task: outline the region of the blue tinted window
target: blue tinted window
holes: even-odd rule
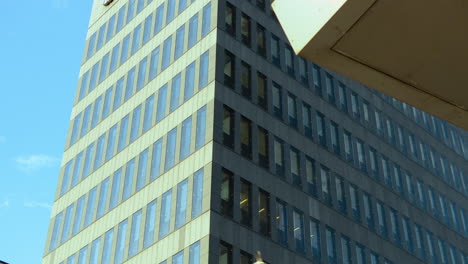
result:
[[[128,140],[127,142],[128,125],[129,119],[129,115],[126,115],[122,120],[120,124],[120,131],[118,143],[118,147],[117,152],[119,152],[124,148],[126,147]]]
[[[95,34],[92,34],[88,42],[87,57],[85,58],[89,59],[94,53],[95,44],[96,40],[96,34],[98,33],[93,33]]]
[[[176,142],[177,132],[177,128],[174,128],[168,133],[167,138],[166,150],[165,161],[165,168],[164,170],[166,171],[173,167],[175,162]]]
[[[356,246],[356,254],[357,264],[365,264],[367,263],[366,259],[366,255],[364,246],[360,244],[357,243]]]
[[[189,21],[189,26],[188,41],[188,45],[187,49],[189,49],[193,46],[194,46],[198,39],[198,14],[195,14]]]
[[[288,227],[287,218],[287,212],[286,205],[278,200],[277,199],[276,208],[276,214],[277,212],[276,218],[277,224],[278,238],[279,242],[285,245],[287,245],[288,238],[287,225]]]
[[[72,165],[73,160],[70,160],[65,166],[62,178],[62,181],[60,195],[62,195],[68,190],[70,178],[71,173]]]
[[[109,20],[107,27],[106,40],[105,39],[106,44],[113,36],[115,31],[115,26],[116,14],[114,14]]]
[[[88,195],[85,217],[84,222],[84,227],[86,227],[89,225],[90,225],[94,218],[94,213],[96,198],[97,187],[93,187],[95,188],[91,189]]]
[[[91,166],[92,166],[91,162],[93,161],[94,149],[94,143],[93,141],[86,149],[86,155],[83,167],[83,174],[82,179],[86,178],[91,172]]]
[[[130,0],[129,2],[127,14],[126,24],[128,24],[133,18],[135,14],[135,1],[137,0]]]
[[[174,111],[179,105],[180,97],[181,76],[181,73],[178,73],[172,80],[171,88],[170,105],[170,112]]]
[[[71,204],[71,205],[67,207],[64,220],[63,228],[61,236],[61,244],[65,242],[69,237],[70,232],[71,228],[71,224],[74,206],[74,204]]]
[[[176,59],[180,57],[183,54],[184,50],[185,29],[185,25],[183,25],[178,29],[177,29],[176,33],[175,52],[174,59]]]
[[[130,39],[130,33],[126,36],[125,36],[122,42],[122,46],[120,58],[120,65],[121,65],[127,60],[129,51]]]
[[[122,168],[120,168],[115,172],[114,173],[112,183],[112,187],[110,197],[109,206],[109,210],[110,210],[116,207],[118,203],[119,199],[120,187],[121,184]]]
[[[305,253],[305,233],[304,225],[303,221],[304,221],[303,215],[302,213],[295,210],[293,212],[293,222],[295,246],[297,251],[300,252]]]
[[[82,218],[84,210],[85,194],[78,199],[73,222],[72,236],[78,233],[81,229]]]
[[[177,202],[176,207],[175,224],[175,228],[179,228],[181,226],[185,224],[186,220],[187,199],[187,197],[188,179],[187,181],[187,179],[182,182],[178,184],[177,191]]]
[[[117,109],[120,105],[122,101],[122,96],[124,81],[124,77],[123,77],[119,79],[116,84],[116,89],[114,97],[113,106],[113,110]]]
[[[191,215],[192,219],[200,215],[202,210],[203,189],[203,180],[204,170],[203,168],[195,172],[195,173],[193,177],[192,198],[192,206]]]
[[[108,194],[109,184],[110,179],[108,176],[102,183],[100,187],[100,191],[97,210],[96,217],[96,219],[99,219],[106,211],[106,207]]]
[[[195,71],[195,62],[192,62],[186,69],[185,80],[184,97],[184,101],[188,100],[189,98],[193,96],[194,91]]]
[[[178,11],[179,15],[187,6],[187,0],[179,0],[179,4]]]
[[[114,259],[114,264],[119,264],[123,262],[124,260],[124,251],[126,243],[126,237],[127,229],[128,219],[126,219],[120,223],[118,227],[117,238]]]
[[[175,13],[175,9],[176,1],[174,0],[168,0],[168,5],[166,15],[166,24],[169,24],[174,18]]]
[[[132,193],[133,187],[133,178],[134,172],[135,158],[134,158],[128,162],[126,166],[125,177],[124,181],[124,185],[122,197],[122,201],[123,201],[129,198]]]
[[[383,237],[387,238],[388,236],[387,226],[386,222],[385,209],[381,202],[379,201],[378,200],[376,204],[377,206],[377,216],[379,227],[379,232]]]
[[[393,237],[394,242],[399,245],[401,246],[401,238],[399,225],[398,214],[395,209],[391,208],[390,209],[390,221]]]
[[[208,79],[209,59],[209,51],[207,51],[201,56],[200,61],[200,68],[199,73],[200,71],[199,80],[199,85],[198,89],[200,90],[205,87],[208,83]]]
[[[147,58],[145,57],[139,64],[138,77],[137,81],[137,85],[136,89],[137,91],[141,90],[146,82],[146,76],[147,62]]]
[[[149,73],[149,80],[151,80],[155,78],[158,73],[159,57],[159,47],[157,47],[152,51],[151,55],[151,59]]]
[[[132,215],[132,220],[130,236],[129,247],[128,256],[129,258],[135,255],[139,250],[139,241],[140,237],[141,221],[142,211],[141,209]]]
[[[79,93],[79,100],[80,100],[86,95],[89,79],[89,71],[85,72],[87,73],[84,73],[81,79],[81,83]]]
[[[202,37],[206,36],[209,32],[211,28],[211,3],[210,1],[203,9],[202,28]]]
[[[109,115],[111,106],[111,101],[112,97],[113,87],[111,87],[106,90],[104,100],[102,111],[102,115],[101,119],[103,119],[107,117]]]
[[[152,121],[154,104],[154,95],[152,95],[146,99],[145,106],[144,114],[143,127],[143,132],[145,132],[150,129],[152,125]]]
[[[151,181],[157,178],[160,174],[161,163],[162,145],[162,139],[158,139],[153,145],[153,149],[151,165],[150,180]]]
[[[82,248],[79,252],[78,263],[76,264],[86,264],[88,253],[87,255],[88,251],[88,246],[86,246]]]
[[[132,119],[131,131],[130,138],[130,142],[132,142],[139,136],[140,126],[141,108],[141,104],[134,109]]]
[[[145,149],[144,151],[140,153],[139,157],[139,161],[137,175],[136,187],[136,191],[140,190],[145,185],[146,181],[148,154],[148,149]]]
[[[152,19],[153,17],[151,13],[145,20],[144,25],[143,42],[143,44],[147,43],[149,40],[151,36],[152,30],[151,32],[152,26]]]
[[[79,113],[75,118],[73,122],[73,127],[71,136],[70,141],[70,145],[74,144],[76,141],[78,137],[80,129],[80,126],[82,118],[82,113]]]
[[[200,264],[200,242],[196,242],[190,246],[189,253],[189,264]]]
[[[141,24],[139,24],[134,30],[133,34],[132,49],[131,53],[132,55],[138,50],[140,46],[141,32]]]
[[[111,254],[113,242],[114,233],[114,229],[113,228],[111,229],[105,233],[103,249],[102,258],[100,263],[103,264],[110,264]]]
[[[317,112],[317,132],[319,140],[319,141],[323,146],[327,146],[326,129],[325,119],[324,115],[319,112]]]
[[[162,199],[160,219],[159,233],[159,237],[160,239],[165,236],[169,233],[170,225],[170,221],[171,217],[170,217],[172,197],[172,193],[171,190],[170,190],[163,194]]]
[[[406,217],[402,217],[402,223],[404,236],[407,250],[413,254],[414,252],[414,247],[412,231],[411,224],[410,226],[409,219]]]
[[[97,264],[100,262],[98,261],[100,246],[100,237],[96,239],[92,242],[92,246],[91,248],[89,264]]]
[[[100,113],[102,112],[101,110],[102,96],[100,96],[95,100],[94,104],[93,113],[91,121],[91,128],[94,128],[100,120]]]
[[[147,0],[138,0],[137,5],[137,10],[136,12],[137,14],[142,11],[145,5],[145,1]]]
[[[158,94],[158,102],[156,116],[156,123],[163,119],[165,117],[166,113],[166,109],[167,91],[167,84],[165,84],[159,89]]]
[[[155,223],[156,219],[156,200],[155,200],[150,203],[149,203],[147,207],[146,214],[145,226],[144,235],[143,248],[146,248],[152,244],[153,244],[154,240]]]
[[[172,36],[170,36],[164,41],[163,48],[162,62],[161,69],[163,70],[167,68],[170,64],[171,60],[172,40]]]
[[[184,253],[183,250],[181,251],[180,252],[173,256],[172,263],[175,264],[183,264],[184,260],[183,259],[184,255],[182,254]]]
[[[106,152],[106,156],[105,160],[107,161],[108,160],[114,155],[115,149],[115,144],[117,129],[117,124],[110,129],[108,139]]]
[[[133,95],[134,91],[134,83],[136,67],[133,67],[128,73],[126,83],[126,87],[125,92],[124,101],[126,101]]]
[[[165,3],[163,3],[157,8],[156,12],[155,21],[154,31],[154,35],[155,35],[162,29],[163,23],[164,4]]]
[[[190,117],[183,121],[182,126],[181,136],[180,151],[180,157],[179,159],[181,160],[188,156],[190,152],[191,146],[191,138],[192,122],[192,118]]]
[[[50,251],[54,250],[57,246],[59,232],[61,229],[62,222],[62,218],[63,212],[60,212],[55,218],[54,225],[50,242],[49,247],[49,251]]]
[[[90,83],[89,86],[88,93],[95,89],[96,83],[99,67],[99,62],[97,62],[93,67],[91,73]]]
[[[80,176],[82,162],[83,156],[83,151],[76,156],[75,161],[71,183],[71,187],[69,188],[73,188],[79,181],[81,177]]]
[[[105,79],[107,75],[107,71],[109,63],[109,60],[110,52],[106,53],[103,58],[101,63],[101,67],[99,75],[98,83],[100,83]]]
[[[118,16],[116,28],[116,33],[120,31],[123,28],[124,22],[126,11],[126,4],[120,8],[118,12]]]
[[[88,131],[90,119],[91,109],[91,105],[88,105],[84,111],[83,118],[83,120],[81,128],[80,137],[83,137]]]
[[[329,227],[327,227],[326,230],[326,237],[327,249],[327,253],[328,263],[331,264],[337,263],[336,252],[335,232],[335,230]]]

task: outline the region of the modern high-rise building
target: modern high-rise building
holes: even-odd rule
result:
[[[149,264],[250,264],[259,249],[266,264],[408,263],[468,264],[468,132],[295,56],[271,10],[269,0],[121,0],[107,1],[95,0],[93,7],[79,79],[43,260],[43,264],[118,264],[122,263]]]

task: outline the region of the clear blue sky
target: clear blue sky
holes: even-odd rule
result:
[[[0,244],[0,259],[13,264],[35,264],[41,262],[62,155],[86,34],[92,0],[0,0],[1,11],[0,20]]]

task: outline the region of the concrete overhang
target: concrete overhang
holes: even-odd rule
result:
[[[468,1],[464,0],[275,0],[272,6],[293,48],[298,55],[383,93],[398,99],[465,129],[468,129]]]

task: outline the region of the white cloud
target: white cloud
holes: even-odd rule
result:
[[[16,158],[15,160],[19,169],[29,172],[30,171],[37,170],[43,168],[47,168],[51,167],[55,165],[59,162],[59,159],[54,157],[42,154],[41,154],[36,155],[22,156]]]
[[[43,202],[31,201],[27,201],[22,204],[26,207],[33,208],[42,208],[50,210],[52,207],[52,205],[48,203]]]
[[[2,144],[6,142],[7,140],[5,136],[0,136],[0,144]]]
[[[10,206],[10,202],[7,198],[7,200],[4,200],[0,202],[0,209],[3,208],[9,208]]]

